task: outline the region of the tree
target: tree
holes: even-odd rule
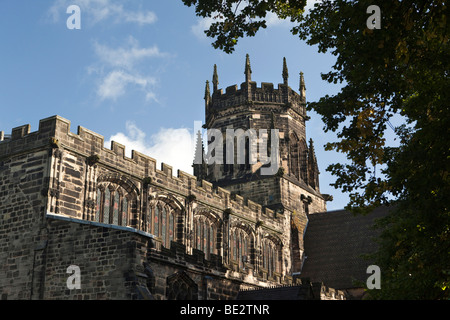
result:
[[[245,36],[254,36],[260,28],[267,28],[266,22],[264,19],[269,12],[276,14],[279,18],[285,19],[289,18],[293,22],[298,21],[302,16],[303,10],[306,4],[306,0],[289,1],[273,0],[259,1],[261,0],[249,0],[245,1],[239,0],[182,0],[185,5],[190,6],[194,5],[196,14],[204,18],[208,17],[216,20],[205,33],[209,37],[217,39],[212,44],[214,48],[222,50],[227,53],[232,53],[239,39]]]
[[[325,125],[323,130],[336,132],[339,141],[328,143],[324,148],[346,153],[349,164],[333,163],[326,169],[337,176],[333,186],[351,194],[347,209],[360,214],[368,214],[374,207],[385,205],[394,207],[391,214],[379,224],[384,229],[375,258],[382,271],[382,290],[371,290],[373,298],[448,299],[450,290],[450,181],[449,177],[450,157],[450,61],[448,7],[444,1],[391,1],[380,3],[381,15],[381,29],[368,28],[368,8],[374,1],[325,0],[316,4],[309,13],[303,14],[305,1],[246,1],[244,8],[241,0],[182,0],[187,5],[195,5],[197,15],[219,18],[205,34],[216,39],[212,46],[231,53],[240,37],[253,35],[261,28],[266,27],[264,19],[269,11],[281,18],[289,18],[296,23],[291,32],[310,45],[317,45],[320,53],[330,51],[337,59],[330,72],[321,75],[329,83],[343,83],[343,88],[336,95],[323,97],[317,101],[308,103],[308,108],[320,114]],[[385,145],[385,130],[394,130],[400,144],[396,147]],[[406,119],[404,124],[394,128],[389,121],[396,114]]]

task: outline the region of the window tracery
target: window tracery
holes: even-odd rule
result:
[[[216,254],[216,244],[217,230],[213,221],[209,218],[202,214],[197,214],[199,215],[194,216],[194,248],[200,250],[204,252],[207,259],[209,260],[210,254]]]
[[[114,183],[103,183],[98,186],[96,197],[96,208],[94,218],[93,216],[94,221],[109,224],[124,226],[128,225],[129,196],[124,188]]]
[[[267,270],[268,276],[273,276],[274,272],[280,273],[280,265],[279,261],[280,255],[279,248],[270,238],[265,238],[262,242],[261,255],[262,253],[262,264],[263,268]]]
[[[170,247],[171,241],[176,241],[176,218],[177,216],[175,210],[166,203],[162,201],[157,201],[149,205],[147,214],[146,231],[160,238],[161,242],[164,247]]]
[[[244,268],[246,263],[252,263],[250,255],[252,243],[251,235],[249,234],[241,228],[233,228],[231,240],[232,252],[231,259],[238,263],[240,268]]]

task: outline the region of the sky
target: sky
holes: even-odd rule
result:
[[[213,65],[217,64],[220,88],[242,83],[244,79],[245,54],[249,53],[252,70],[252,79],[260,86],[262,82],[282,83],[282,61],[286,57],[289,74],[289,85],[298,92],[300,70],[304,73],[307,101],[317,101],[321,96],[337,94],[341,86],[324,82],[320,75],[331,70],[335,57],[330,54],[318,53],[317,47],[311,47],[290,33],[291,23],[270,15],[267,29],[260,30],[255,37],[241,39],[232,55],[211,47],[212,40],[203,34],[211,20],[197,17],[193,7],[185,7],[181,0],[162,1],[148,0],[0,0],[0,130],[9,134],[13,128],[26,124],[31,124],[31,131],[37,131],[40,120],[57,114],[71,121],[71,131],[77,133],[77,127],[81,126],[104,136],[105,147],[110,148],[112,139],[125,145],[127,155],[136,150],[155,158],[160,166],[162,162],[191,174],[194,148],[194,121],[204,121],[204,93],[206,80],[212,81]],[[325,143],[337,140],[334,133],[325,133],[320,116],[309,111],[310,120],[306,123],[307,139],[313,138],[320,172],[320,189],[322,193],[333,195],[334,201],[326,203],[328,210],[340,210],[348,203],[348,196],[330,185],[336,179],[325,170],[329,164],[346,160],[344,155],[331,151],[324,151]],[[80,29],[69,29],[67,21],[71,22],[73,11],[66,12],[71,4],[80,7]]]

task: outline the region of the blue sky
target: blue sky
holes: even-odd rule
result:
[[[259,32],[256,37],[241,39],[234,54],[226,54],[213,48],[202,32],[209,22],[195,16],[194,9],[184,6],[181,0],[164,1],[148,0],[38,0],[0,0],[0,130],[10,133],[12,128],[29,123],[32,131],[37,131],[39,120],[56,114],[71,120],[71,131],[76,132],[79,125],[103,135],[107,146],[114,140],[126,145],[128,154],[134,149],[191,174],[192,157],[192,138],[194,121],[204,121],[204,95],[205,81],[212,79],[213,65],[217,64],[220,88],[243,83],[245,55],[249,53],[252,67],[252,79],[258,83],[265,82],[282,83],[282,59],[286,56],[289,72],[289,85],[298,91],[299,72],[304,71],[308,101],[314,101],[327,94],[332,95],[339,91],[339,86],[328,84],[319,75],[330,70],[334,60],[333,55],[317,53],[317,48],[308,46],[290,33],[290,23],[270,17],[268,28]],[[331,163],[345,160],[344,155],[322,150],[326,142],[335,140],[334,133],[324,133],[320,117],[310,112],[311,120],[307,122],[307,138],[313,138],[319,163],[321,192],[334,195],[334,201],[328,203],[328,210],[342,209],[347,202],[347,196],[328,185],[336,179],[324,170]],[[78,5],[81,10],[81,30],[68,30],[66,23],[70,15],[65,12],[70,5]]]

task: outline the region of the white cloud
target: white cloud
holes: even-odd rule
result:
[[[149,98],[156,99],[154,93],[150,91],[152,86],[156,83],[155,79],[151,77],[144,77],[137,75],[130,74],[123,71],[118,70],[114,70],[107,75],[102,81],[98,88],[97,93],[101,100],[111,99],[114,100],[126,93],[126,88],[131,85],[132,86],[134,85],[139,87],[145,92],[147,102]]]
[[[188,173],[192,174],[192,167],[194,150],[192,136],[188,129],[182,128],[161,128],[158,132],[147,139],[146,134],[132,122],[126,121],[126,133],[120,132],[111,136],[109,140],[105,143],[105,147],[110,147],[111,141],[115,141],[126,146],[126,156],[131,157],[131,150],[135,150],[157,160],[157,168],[160,169],[163,162],[173,167],[173,172],[175,176],[178,169]]]
[[[146,12],[128,12],[124,13],[124,15],[125,21],[130,22],[134,22],[140,25],[151,24],[157,21],[157,17],[155,13],[154,13],[150,11]]]
[[[137,63],[144,59],[148,58],[157,57],[162,57],[166,55],[160,52],[159,48],[155,45],[151,47],[147,48],[140,48],[137,40],[132,37],[128,40],[130,48],[122,47],[116,48],[112,48],[102,45],[97,42],[94,43],[94,48],[95,52],[101,61],[113,67],[123,67],[129,69],[133,67]]]
[[[154,89],[158,81],[156,77],[144,73],[145,68],[141,64],[142,62],[152,58],[159,58],[169,56],[160,51],[157,45],[145,48],[140,47],[139,43],[134,37],[129,37],[128,41],[121,47],[114,48],[94,42],[94,50],[98,58],[98,62],[88,67],[88,73],[98,75],[98,80],[97,95],[102,101],[110,99],[114,101],[126,94],[129,89],[139,89],[144,95],[146,102],[154,101],[158,102]]]
[[[83,24],[86,20],[90,26],[100,22],[108,20],[109,21],[116,24],[125,22],[136,23],[140,25],[151,24],[157,22],[157,17],[155,13],[151,11],[131,11],[124,9],[123,1],[113,0],[77,0],[75,4],[80,7]],[[65,18],[66,10],[69,5],[74,4],[72,0],[56,0],[48,10],[47,13],[48,18],[53,22],[60,22],[61,16]]]

